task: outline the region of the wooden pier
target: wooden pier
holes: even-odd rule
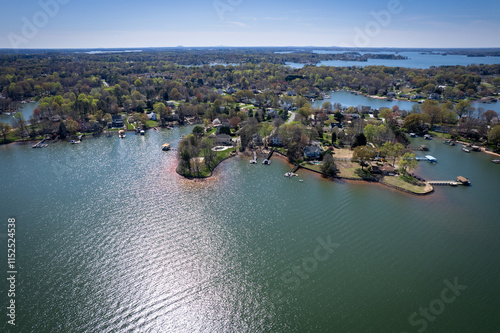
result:
[[[45,139],[42,140],[31,147],[34,148],[44,148],[48,147],[48,145],[43,143],[47,140]]]

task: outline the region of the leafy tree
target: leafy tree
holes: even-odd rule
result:
[[[332,154],[328,152],[327,152],[324,157],[321,166],[321,171],[322,173],[332,177],[336,175],[337,171]]]
[[[353,157],[351,158],[352,162],[354,162],[359,163],[363,170],[365,165],[366,166],[367,166],[369,161],[373,159],[376,155],[376,154],[375,150],[371,147],[364,145],[366,146],[359,146],[354,149]]]
[[[332,111],[332,106],[331,102],[327,101],[322,104],[322,109],[328,111]]]
[[[337,120],[340,124],[344,118],[344,115],[339,111],[337,111],[334,115],[335,120]]]
[[[472,107],[470,102],[463,100],[460,101],[460,102],[456,104],[454,109],[457,114],[460,118],[460,119],[464,116],[470,116],[474,110],[474,108]]]
[[[498,113],[493,110],[489,110],[485,112],[484,112],[483,116],[486,122],[489,123],[496,117],[498,117]]]
[[[376,134],[377,132],[377,130],[375,126],[371,124],[365,126],[364,130],[363,130],[367,140],[370,142],[373,142]]]
[[[8,123],[0,122],[0,131],[3,137],[3,141],[6,142],[7,142],[7,136],[11,130],[12,129],[10,125]]]
[[[335,143],[337,140],[337,136],[336,132],[332,132],[332,136],[331,140],[332,144],[336,144]]]
[[[393,165],[397,164],[396,163],[396,160],[400,157],[402,152],[404,148],[400,143],[385,142],[380,150],[381,153],[385,156],[393,159]]]
[[[219,134],[225,134],[229,135],[231,134],[231,130],[230,127],[226,126],[221,126],[219,129]]]
[[[500,143],[500,125],[497,125],[491,129],[488,135],[488,142],[496,146],[498,146]]]
[[[422,110],[424,114],[428,117],[430,124],[430,129],[432,130],[434,125],[438,120],[440,116],[442,113],[441,109],[439,106],[437,101],[430,100],[426,100],[423,104],[422,106]]]
[[[60,121],[58,133],[59,137],[63,140],[66,139],[67,135],[67,130],[65,125],[63,121]]]
[[[201,137],[204,133],[204,128],[201,126],[198,125],[194,127],[192,133],[197,137]]]
[[[364,146],[367,144],[367,140],[365,135],[362,133],[360,133],[355,136],[354,144],[353,142],[352,147],[353,148],[355,148],[360,146]]]
[[[405,128],[410,132],[421,133],[424,129],[424,122],[423,122],[421,114],[416,113],[412,113],[405,118],[403,122],[403,127]]]
[[[411,170],[417,167],[418,166],[418,162],[416,159],[416,155],[412,153],[405,153],[402,157],[400,162],[399,163],[399,169],[404,173],[406,173]]]

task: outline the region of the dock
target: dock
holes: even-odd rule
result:
[[[454,181],[428,181],[428,184],[435,186],[454,186],[461,185],[461,183]]]
[[[274,149],[272,149],[269,153],[266,159],[266,160],[270,160],[274,152]]]
[[[42,140],[31,147],[34,148],[44,148],[48,147],[48,144],[44,144],[45,140],[44,138],[43,140]]]
[[[446,185],[451,186],[457,186],[459,185],[468,186],[470,185],[470,181],[466,178],[462,176],[460,176],[454,181],[428,181],[427,183],[431,185],[446,186]]]
[[[250,160],[250,164],[256,164],[257,162],[257,155],[255,151],[253,151],[253,156],[254,156],[253,160]]]

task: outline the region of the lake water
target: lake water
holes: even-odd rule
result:
[[[192,181],[181,178],[174,172],[177,162],[174,151],[161,152],[161,144],[168,142],[175,146],[193,127],[183,127],[172,130],[150,131],[144,136],[129,135],[120,141],[117,136],[84,139],[81,144],[55,143],[44,149],[19,144],[0,147],[1,228],[0,243],[5,252],[7,216],[17,218],[16,236],[18,273],[16,304],[18,328],[7,326],[5,314],[0,324],[1,332],[409,332],[415,332],[427,324],[427,332],[495,332],[499,327],[500,223],[498,207],[500,180],[500,165],[492,164],[490,155],[475,153],[465,154],[457,147],[444,146],[438,140],[426,141],[438,162],[435,166],[423,161],[416,172],[427,179],[451,180],[460,175],[470,178],[472,187],[441,187],[428,197],[411,196],[376,184],[326,180],[312,173],[299,170],[299,177],[291,179],[282,177],[292,167],[276,156],[270,166],[250,165],[248,157],[237,157],[220,164],[213,178],[203,181]],[[417,314],[418,324],[410,325],[409,316],[430,305],[434,307],[429,320]],[[455,279],[466,290],[444,293],[447,303],[440,302],[447,280],[453,284]],[[1,265],[6,268],[6,255],[1,255]],[[7,283],[4,278],[1,291],[5,293]]]
[[[384,99],[371,98],[361,95],[352,94],[347,91],[333,91],[328,93],[331,97],[323,100],[317,100],[311,104],[315,107],[320,107],[324,102],[339,103],[343,106],[352,106],[356,107],[361,105],[364,106],[370,106],[374,109],[391,108],[396,105],[402,110],[411,110],[413,105],[417,104],[417,102],[393,100],[394,101],[388,101]],[[489,104],[477,102],[473,102],[472,106],[476,108],[482,107],[486,110],[493,110],[500,114],[500,103],[493,103]]]
[[[500,57],[468,57],[464,55],[446,55],[446,56],[434,54],[421,54],[418,52],[400,52],[396,54],[408,57],[408,59],[404,60],[368,59],[366,62],[350,61],[323,61],[317,64],[319,66],[323,65],[328,66],[339,67],[356,66],[361,67],[377,65],[378,66],[398,67],[419,68],[425,69],[434,66],[451,66],[460,65],[465,66],[473,64],[500,64]],[[316,53],[330,54],[344,53],[344,51],[323,51],[317,50]],[[286,64],[293,68],[301,68],[305,65],[296,63],[288,63]],[[375,54],[377,53],[394,54],[394,52],[369,52]],[[367,52],[358,52],[361,53],[369,53]]]
[[[36,103],[28,103],[26,104],[22,104],[20,109],[16,112],[21,112],[23,115],[26,121],[30,121],[29,120],[36,106]],[[13,115],[8,115],[2,114],[4,115],[0,115],[0,122],[5,122],[11,124],[13,119]]]

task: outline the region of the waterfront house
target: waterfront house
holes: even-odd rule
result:
[[[230,135],[224,134],[220,134],[216,136],[216,145],[221,146],[232,146],[232,140]]]
[[[296,96],[296,92],[294,90],[290,90],[285,93],[289,96]]]
[[[157,121],[157,114],[153,112],[149,113],[148,116],[149,120],[156,121]]]
[[[261,146],[263,145],[263,141],[262,136],[258,133],[254,133],[252,137],[252,142],[254,146]]]
[[[275,135],[271,136],[269,141],[271,146],[275,146],[279,147],[283,145],[283,143],[281,139],[278,135]]]
[[[112,127],[122,127],[124,126],[124,122],[122,116],[120,115],[113,115],[112,118]]]
[[[319,159],[321,155],[321,149],[319,146],[315,145],[310,145],[312,146],[308,146],[304,147],[303,151],[304,153],[304,157],[307,159]]]
[[[372,167],[372,172],[374,173],[381,174],[389,176],[394,176],[396,171],[395,172],[395,168],[389,164],[388,165],[387,163],[382,166],[374,165]]]

